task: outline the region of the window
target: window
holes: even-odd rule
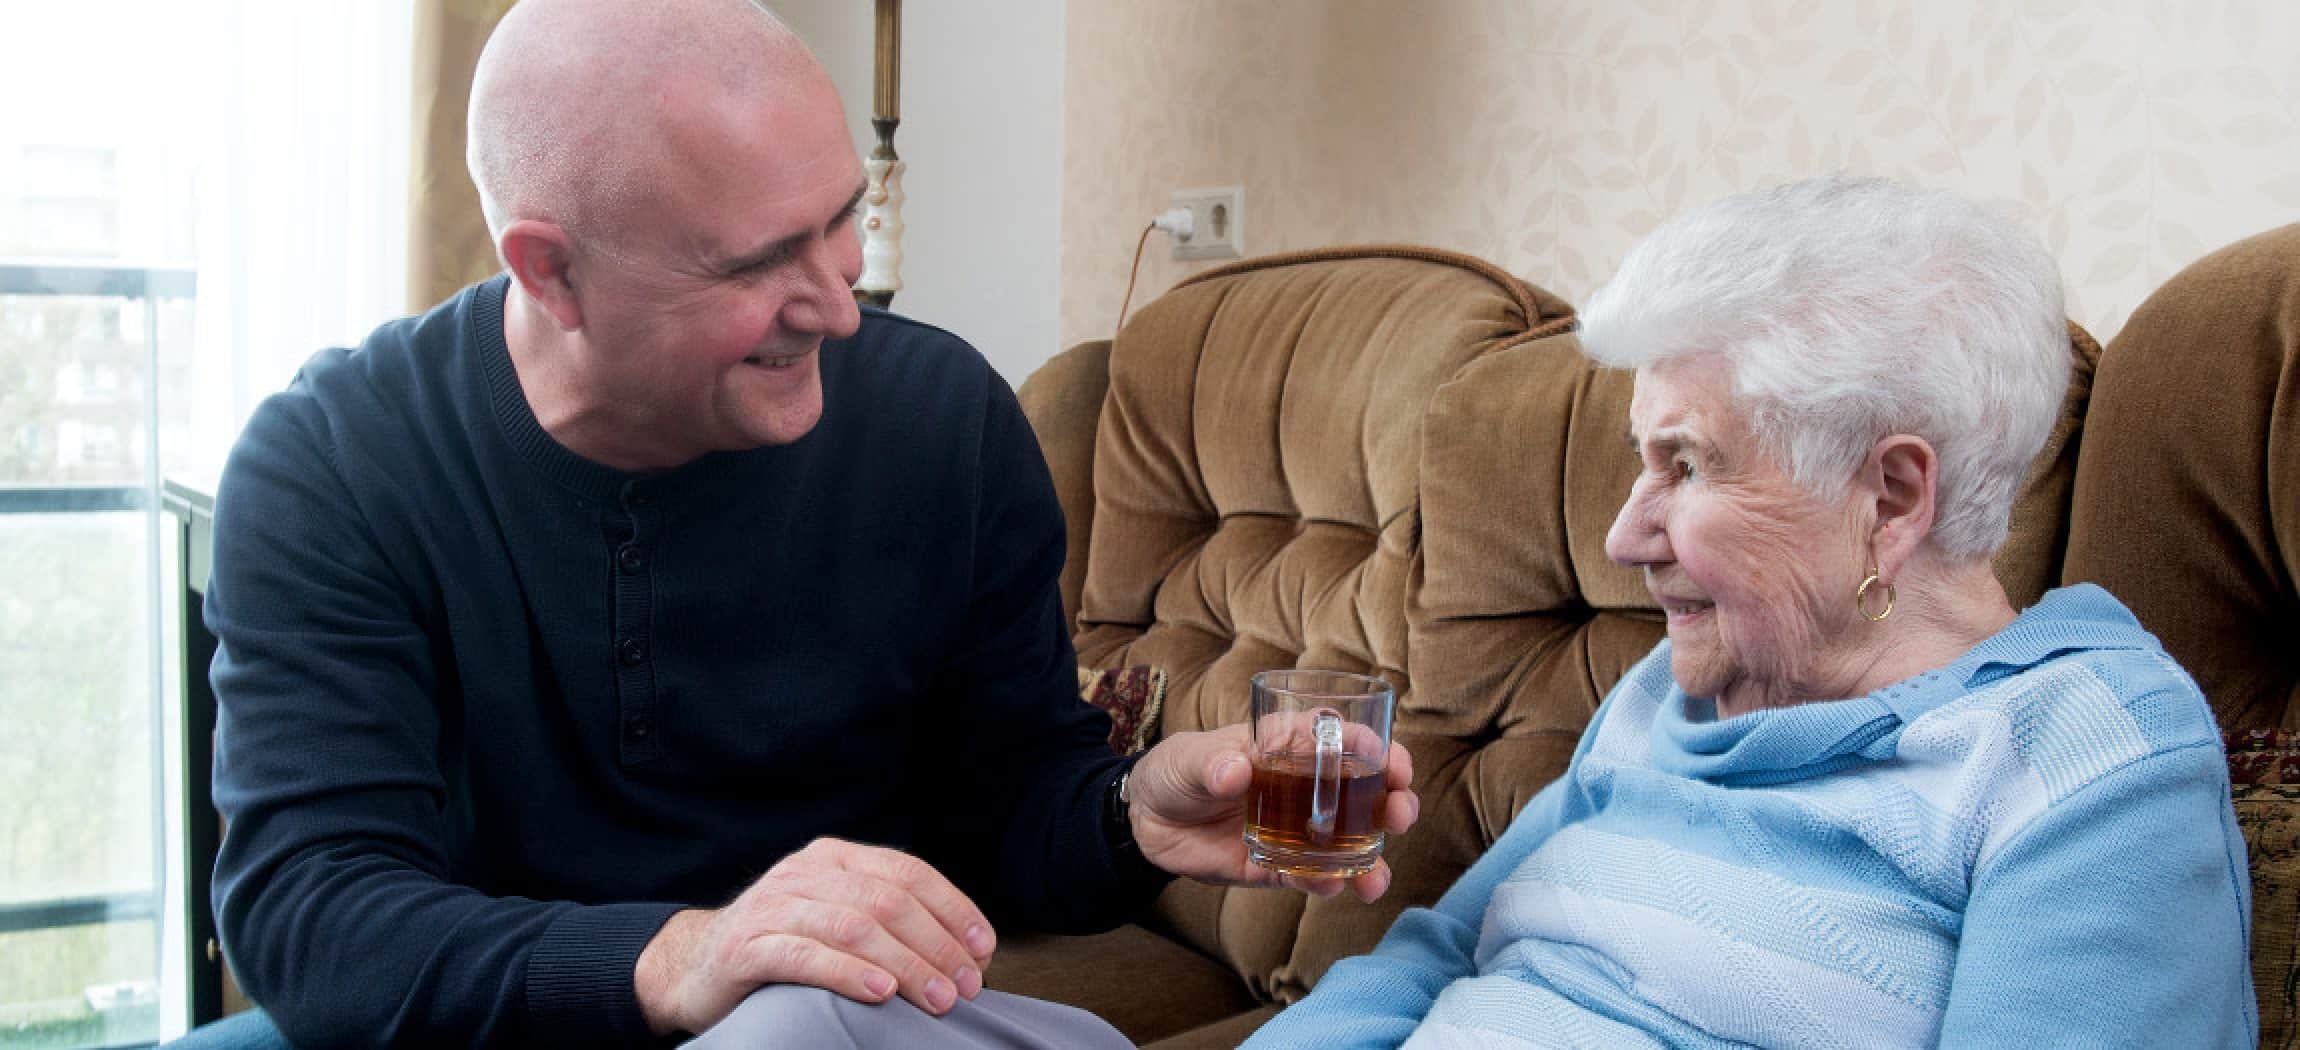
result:
[[[0,93],[19,101],[0,124],[0,581],[0,792],[10,815],[0,826],[0,1049],[153,1044],[186,1028],[183,880],[175,802],[175,687],[159,605],[174,564],[163,552],[156,496],[163,476],[209,486],[246,414],[315,350],[355,340],[403,306],[410,6],[399,3],[313,4],[284,0],[77,0],[12,6],[0,37]]]

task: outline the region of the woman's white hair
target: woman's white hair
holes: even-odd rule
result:
[[[2004,542],[2018,485],[2053,429],[2070,376],[2069,346],[2058,267],[2038,239],[2009,220],[1963,198],[1880,179],[1830,175],[1726,199],[1667,221],[1634,247],[1611,282],[1594,294],[1581,317],[1581,342],[1590,357],[1610,366],[1633,369],[1689,353],[1718,352],[1729,362],[1737,405],[1749,413],[1755,436],[1798,485],[1822,498],[1835,499],[1878,439],[1901,432],[1921,437],[1934,447],[1940,462],[1932,543],[1952,558],[1984,558]]]

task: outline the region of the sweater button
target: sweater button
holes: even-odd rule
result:
[[[621,664],[627,667],[635,667],[645,662],[647,655],[645,642],[638,638],[627,638],[618,646],[618,658]]]
[[[635,576],[646,568],[646,558],[644,553],[636,544],[628,543],[619,548],[616,557],[618,566],[623,573]]]
[[[642,717],[630,719],[626,724],[625,733],[628,739],[635,741],[643,741],[648,738],[651,733],[651,726],[647,719]]]

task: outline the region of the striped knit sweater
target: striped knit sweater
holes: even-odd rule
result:
[[[2107,592],[2084,585],[2058,590],[1953,664],[1865,696],[1721,719],[1671,682],[1667,641],[1628,674],[1596,715],[1565,775],[1538,796],[1435,908],[1407,911],[1373,954],[1344,961],[1247,1044],[1251,1048],[1655,1047],[2252,1047],[2258,1038],[2248,961],[2250,912],[2245,849],[2231,814],[2223,755],[2210,711],[2193,683]]]

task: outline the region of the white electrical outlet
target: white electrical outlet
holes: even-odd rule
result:
[[[1189,209],[1193,220],[1192,234],[1188,239],[1174,238],[1172,257],[1179,260],[1195,260],[1239,258],[1242,254],[1242,185],[1216,188],[1175,191],[1171,197],[1172,205]]]

